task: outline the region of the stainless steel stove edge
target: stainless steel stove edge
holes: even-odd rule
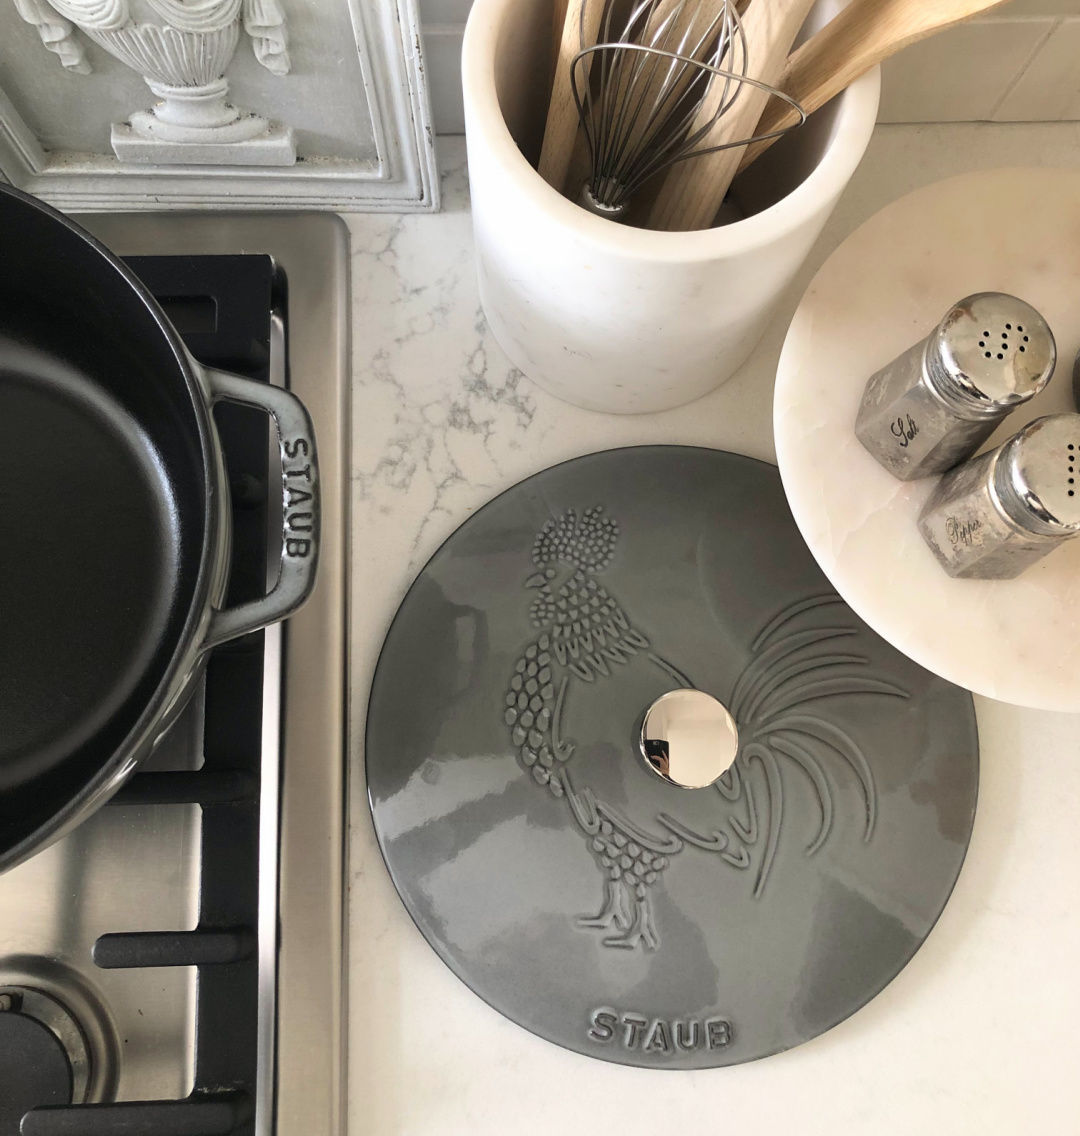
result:
[[[274,257],[288,275],[290,388],[303,400],[315,422],[323,490],[323,533],[319,579],[310,601],[286,624],[279,867],[275,1106],[276,1136],[339,1136],[345,1125],[346,890],[346,593],[350,314],[348,230],[340,218],[326,214],[224,214],[141,213],[85,215],[76,219],[119,255],[265,253]]]

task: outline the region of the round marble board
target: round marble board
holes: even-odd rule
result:
[[[951,580],[920,538],[915,519],[937,480],[900,483],[876,463],[853,434],[856,412],[868,376],[927,334],[956,299],[988,289],[1013,293],[1035,306],[1045,316],[1057,340],[1058,362],[1054,379],[1032,403],[1008,417],[984,448],[993,448],[1035,416],[1073,410],[1070,373],[1080,340],[1080,170],[1032,168],[978,172],[947,179],[891,203],[852,234],[831,256],[808,288],[790,326],[778,368],[774,406],[775,443],[779,467],[795,521],[823,571],[853,610],[882,636],[926,668],[974,692],[1011,703],[1049,710],[1080,711],[1080,540],[1067,543],[1013,581]]]
[[[926,937],[948,899],[966,852],[975,810],[979,752],[970,695],[918,667],[864,626],[829,587],[797,533],[775,468],[719,450],[645,446],[594,454],[542,472],[502,494],[466,521],[421,571],[389,629],[373,681],[365,740],[369,801],[383,856],[408,912],[441,958],[481,997],[520,1025],[571,1050],[632,1066],[696,1068],[738,1063],[784,1050],[819,1034],[860,1008],[900,971]],[[724,702],[739,728],[738,756],[717,784],[694,790],[669,784],[648,767],[636,743],[644,710],[666,692],[694,687]]]

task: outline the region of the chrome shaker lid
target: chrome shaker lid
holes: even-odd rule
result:
[[[1069,536],[1080,531],[1080,414],[1072,413],[1041,417],[1028,424],[1003,447],[996,475],[996,487],[1007,512],[1023,527],[1047,535]]]
[[[936,385],[950,388],[948,392],[958,396],[973,407],[990,411],[1010,409],[1028,400],[1044,388],[1053,373],[1056,360],[1056,348],[1053,335],[1043,317],[1026,302],[1005,293],[985,292],[966,297],[952,307],[931,336],[927,359]]]

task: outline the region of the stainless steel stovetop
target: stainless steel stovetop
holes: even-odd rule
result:
[[[307,406],[315,422],[323,490],[322,556],[317,586],[309,603],[284,626],[266,632],[258,838],[258,1059],[252,1118],[243,1127],[262,1136],[336,1136],[344,1128],[345,824],[345,510],[349,302],[347,229],[332,215],[173,214],[89,215],[77,220],[120,256],[264,253],[284,270],[288,283],[288,324],[272,321],[270,381],[285,381],[287,350],[289,384]],[[197,970],[192,966],[103,969],[92,960],[98,937],[115,932],[190,931],[199,923],[201,805],[128,803],[106,807],[61,841],[0,878],[0,985],[40,991],[36,1016],[57,1033],[66,1032],[76,1102],[175,1100],[187,1097],[195,1083]],[[201,761],[204,702],[199,693],[155,754],[150,768],[165,772],[197,769]]]

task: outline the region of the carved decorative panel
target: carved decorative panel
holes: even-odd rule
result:
[[[95,0],[0,0],[0,172],[12,183],[66,209],[289,207],[349,210],[424,210],[438,207],[429,107],[420,54],[416,0]]]

